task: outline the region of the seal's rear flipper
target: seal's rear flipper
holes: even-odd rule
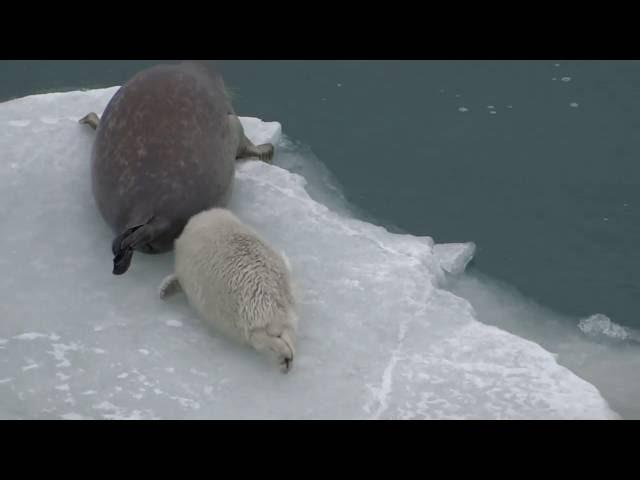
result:
[[[93,112],[91,112],[77,122],[81,123],[79,124],[86,124],[90,126],[95,130],[98,128],[99,122],[100,120],[97,114]]]
[[[112,273],[115,275],[121,275],[125,273],[128,269],[130,265],[133,253],[133,250],[129,249],[130,250],[124,250],[120,252],[114,257],[113,264],[113,269]]]
[[[156,228],[148,222],[128,229],[124,232],[116,237],[112,244],[112,251],[114,255],[113,266],[113,275],[119,275],[124,274],[129,268],[134,250],[139,247],[151,241],[155,236]]]

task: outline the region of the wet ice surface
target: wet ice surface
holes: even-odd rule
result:
[[[172,269],[173,255],[149,256],[137,253],[126,276],[112,276],[111,233],[97,212],[90,192],[89,167],[93,131],[76,121],[90,111],[101,113],[116,88],[35,96],[0,104],[0,196],[0,216],[3,220],[0,293],[0,417],[78,419],[221,418],[616,418],[596,389],[557,363],[552,355],[538,345],[477,321],[470,303],[438,287],[444,276],[461,272],[473,253],[473,244],[434,245],[431,238],[397,234],[331,210],[307,195],[304,178],[283,168],[252,161],[239,164],[231,208],[288,257],[293,269],[294,288],[299,301],[300,328],[293,371],[285,376],[265,358],[214,333],[197,318],[181,294],[164,303],[157,296],[157,286]],[[276,163],[297,154],[281,139],[280,124],[242,119],[252,141],[278,143]]]
[[[452,293],[462,296],[470,301],[479,320],[536,342],[553,354],[558,362],[596,386],[614,410],[627,419],[640,419],[640,383],[637,378],[640,367],[640,331],[617,324],[604,314],[596,314],[583,318],[574,318],[552,311],[524,296],[513,287],[476,272],[471,272],[451,279],[450,285]]]

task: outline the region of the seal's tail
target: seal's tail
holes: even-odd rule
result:
[[[140,246],[150,241],[153,236],[153,228],[147,223],[129,228],[114,239],[112,245],[112,251],[114,256],[113,265],[113,275],[122,275],[127,271],[130,265],[134,250]]]

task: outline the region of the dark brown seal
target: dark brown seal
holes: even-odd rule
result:
[[[134,250],[150,253],[168,252],[191,216],[215,206],[225,207],[231,194],[236,159],[255,155],[268,162],[273,154],[273,146],[269,144],[254,146],[246,137],[233,109],[220,74],[200,63],[186,62],[177,65],[161,65],[139,72],[116,93],[107,106],[101,120],[93,112],[79,121],[97,129],[92,155],[92,181],[93,193],[99,210],[116,235],[112,245],[114,257],[113,274],[124,274],[129,267]]]

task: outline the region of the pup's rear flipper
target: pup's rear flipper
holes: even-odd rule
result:
[[[160,298],[165,299],[177,293],[182,290],[178,277],[174,274],[171,274],[165,277],[160,286],[158,291]]]
[[[116,237],[112,244],[112,251],[114,255],[113,266],[113,275],[123,275],[129,268],[134,250],[148,243],[154,239],[156,235],[157,229],[154,225],[148,222],[144,224],[132,227],[127,230]]]

